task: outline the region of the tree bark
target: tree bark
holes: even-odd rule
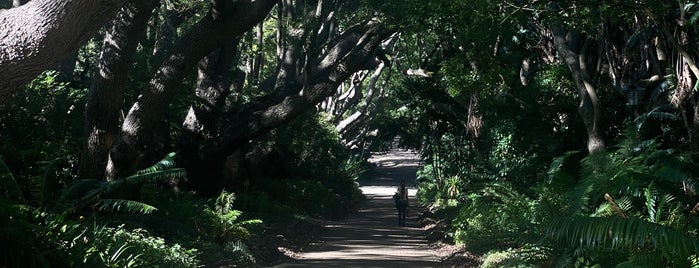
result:
[[[25,4],[29,0],[13,0],[12,2],[12,4],[13,2],[12,7],[18,7]]]
[[[384,70],[385,64],[381,63],[374,72],[370,78],[366,91],[367,91],[365,101],[363,104],[358,107],[354,113],[341,121],[339,123],[336,127],[336,129],[341,135],[349,128],[359,122],[362,117],[366,116],[366,113],[371,105],[374,97],[374,93],[376,89],[376,84],[383,70]],[[343,139],[346,139],[350,137],[343,136]]]
[[[305,70],[316,70],[302,76],[307,78],[303,85],[284,85],[288,88],[280,89],[264,99],[250,104],[243,108],[227,115],[228,124],[217,139],[207,143],[201,148],[203,153],[218,157],[231,153],[248,141],[264,134],[271,130],[292,120],[334,93],[339,85],[347,79],[354,73],[367,67],[369,62],[373,62],[373,68],[377,65],[375,53],[382,41],[389,37],[393,30],[377,24],[370,23],[359,27],[352,28],[345,32],[323,58],[316,61],[316,66]]]
[[[232,78],[230,73],[239,74],[243,71],[237,69],[232,73],[233,62],[237,57],[239,39],[235,39],[206,57],[199,62],[199,68],[195,102],[190,108],[184,123],[181,135],[179,136],[177,149],[181,156],[180,158],[185,160],[187,170],[190,178],[196,178],[200,180],[208,180],[204,187],[197,188],[205,195],[213,195],[217,189],[222,189],[221,178],[225,176],[224,169],[228,158],[205,159],[207,161],[197,161],[198,150],[197,145],[216,136],[220,128],[220,117],[224,109],[226,99],[231,91],[231,87],[234,83],[239,84],[244,81],[245,75],[237,75]]]
[[[258,0],[256,1],[247,1],[231,4],[224,1],[215,3],[208,15],[192,26],[191,31],[178,42],[172,53],[163,63],[154,74],[148,85],[131,108],[122,125],[121,135],[117,142],[110,152],[110,160],[107,166],[107,177],[112,179],[125,177],[144,167],[157,161],[163,154],[164,144],[159,144],[153,136],[157,131],[157,123],[165,117],[165,112],[173,97],[178,84],[197,62],[232,38],[240,35],[251,28],[265,18],[268,13],[277,1],[271,0]]]
[[[153,49],[153,55],[149,64],[151,72],[155,72],[157,68],[162,64],[165,59],[170,53],[174,45],[178,41],[177,28],[195,13],[188,10],[182,11],[176,10],[182,7],[174,7],[175,10],[169,9],[163,6],[164,11],[162,11],[163,21],[158,30],[158,34]]]
[[[589,154],[594,154],[605,150],[605,144],[600,132],[601,116],[601,105],[595,91],[594,81],[588,72],[587,64],[588,50],[591,40],[587,39],[578,33],[571,31],[566,31],[562,26],[553,26],[554,40],[555,45],[561,59],[568,67],[571,72],[577,88],[580,101],[579,112],[586,127],[588,136],[587,147]]]
[[[13,8],[0,12],[0,104],[5,102],[18,90],[24,85],[46,69],[56,65],[58,61],[75,51],[85,42],[121,8],[126,1],[118,0],[35,0],[19,7]]]
[[[145,31],[147,23],[159,1],[155,0],[133,0],[128,3],[111,23],[105,36],[102,51],[99,59],[97,72],[91,84],[87,99],[84,132],[85,137],[81,156],[79,173],[82,178],[91,179],[104,179],[105,168],[110,150],[119,133],[119,128],[121,109],[124,99],[124,92],[128,76],[139,39]]]

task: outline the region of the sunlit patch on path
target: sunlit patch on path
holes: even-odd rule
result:
[[[363,203],[359,210],[344,221],[326,224],[326,231],[322,237],[322,241],[309,248],[307,252],[300,253],[292,262],[274,266],[279,268],[292,267],[434,267],[438,265],[438,258],[436,253],[428,247],[428,243],[424,237],[424,231],[416,226],[418,213],[409,210],[406,227],[398,227],[396,211],[392,198],[401,180],[405,180],[407,185],[414,185],[415,173],[419,163],[417,158],[411,151],[394,150],[384,154],[374,155],[369,161],[377,165],[376,175],[373,179],[361,186],[362,191],[367,197],[367,201]],[[411,202],[415,202],[415,189],[410,187],[409,192]]]

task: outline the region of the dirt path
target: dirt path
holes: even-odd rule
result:
[[[334,222],[325,226],[326,230],[320,243],[312,246],[298,258],[290,262],[273,266],[278,268],[305,267],[434,267],[439,265],[437,253],[428,247],[428,243],[424,238],[424,231],[416,226],[417,213],[413,210],[408,212],[407,227],[401,227],[397,226],[397,214],[392,198],[401,180],[405,180],[407,186],[414,186],[415,172],[418,166],[418,158],[410,151],[394,150],[386,154],[375,155],[369,160],[377,165],[373,179],[361,186],[362,191],[367,197],[367,201],[363,203],[358,212],[351,215],[345,222]],[[415,203],[415,189],[411,187],[409,191],[411,203]]]

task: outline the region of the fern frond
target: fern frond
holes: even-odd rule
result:
[[[660,105],[655,107],[651,110],[643,114],[639,115],[635,120],[637,127],[641,127],[649,119],[655,119],[661,121],[676,121],[682,119],[675,113],[675,109],[670,105]]]
[[[563,169],[566,162],[574,155],[580,153],[579,151],[569,151],[560,156],[553,159],[552,162],[547,171],[550,179],[549,183],[553,182],[554,180],[562,182],[570,183],[574,183],[575,181],[574,177],[569,174]]]
[[[666,210],[671,204],[674,200],[675,202],[675,197],[669,194],[667,194],[662,197],[658,203],[656,211],[655,218],[652,222],[659,223],[661,223],[663,214],[664,211],[668,211],[669,215],[673,213],[670,213],[670,209]]]
[[[614,213],[623,218],[628,218],[627,214],[625,212],[617,202],[617,201],[612,198],[608,193],[605,193],[604,195],[604,199],[610,204],[611,208],[614,212]]]
[[[597,208],[594,213],[591,214],[592,217],[610,217],[610,216],[614,215],[614,211],[612,208],[611,204],[607,202],[603,203],[601,203]]]
[[[0,157],[0,182],[8,192],[8,196],[15,198],[22,203],[26,204],[26,200],[13,174],[9,168]]]
[[[646,188],[644,192],[645,198],[645,204],[649,219],[649,221],[654,223],[658,223],[656,215],[657,214],[656,205],[656,198],[658,194],[658,193],[653,184],[650,185],[650,186]]]
[[[121,212],[141,214],[149,214],[157,210],[157,208],[147,204],[140,202],[131,200],[117,199],[101,199],[93,206],[97,211],[116,212]]]
[[[595,184],[594,179],[588,177],[582,179],[575,187],[573,190],[568,193],[566,199],[571,201],[570,205],[567,210],[567,215],[573,215],[579,211],[589,203],[590,199],[590,193],[594,190]]]

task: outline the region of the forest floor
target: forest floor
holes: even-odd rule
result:
[[[331,221],[323,223],[322,232],[316,240],[298,252],[284,248],[280,248],[288,258],[272,267],[281,268],[312,267],[469,267],[480,264],[480,259],[467,253],[452,245],[439,242],[439,238],[428,241],[428,237],[433,234],[438,223],[428,217],[429,213],[422,207],[416,205],[415,173],[420,163],[414,152],[402,150],[393,150],[386,153],[373,155],[370,160],[376,167],[367,179],[360,181],[361,190],[367,198],[353,214],[343,221]],[[401,180],[405,180],[408,187],[411,206],[409,210],[406,225],[402,227],[397,225],[397,212],[392,198]]]

